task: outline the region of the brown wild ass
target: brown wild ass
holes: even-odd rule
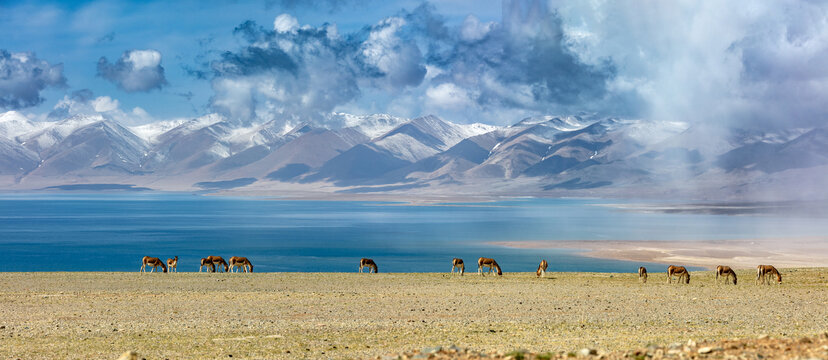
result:
[[[211,260],[212,259],[206,258],[201,258],[201,259],[199,271],[200,273],[204,267],[207,267],[207,271],[210,272],[215,272],[215,266]]]
[[[682,278],[684,278],[684,283],[689,285],[690,279],[690,275],[686,268],[682,266],[677,266],[669,265],[667,273],[668,283],[672,283],[672,276],[678,276],[678,283],[682,283]]]
[[[458,271],[461,276],[465,275],[464,274],[464,269],[465,269],[463,260],[459,258],[453,258],[452,262],[452,266],[451,273],[453,274],[456,268],[460,271]]]
[[[139,272],[146,272],[145,269],[147,265],[153,267],[151,272],[155,272],[158,266],[162,267],[164,273],[167,273],[167,268],[162,261],[158,258],[154,257],[144,256],[142,259],[142,265]]]
[[[229,267],[226,261],[220,256],[208,256],[208,260],[212,261],[213,265],[216,266],[221,265],[223,266],[223,272],[228,272],[229,268]],[[213,272],[217,271],[216,270],[214,266]]]
[[[177,268],[178,256],[173,257],[175,258],[168,258],[167,261],[167,265],[169,269],[170,272],[177,272]]]
[[[548,264],[546,260],[544,259],[542,259],[536,272],[537,277],[541,277],[545,276],[545,273],[548,267]]]
[[[639,275],[639,279],[642,283],[646,283],[647,281],[648,275],[647,271],[645,267],[639,267],[638,273]]]
[[[770,275],[776,275],[777,280],[777,284],[782,284],[782,279],[781,275],[775,267],[771,265],[758,265],[757,268],[757,277],[756,281],[761,283],[770,284]],[[766,275],[768,276],[766,279]]]
[[[489,273],[491,273],[493,269],[497,269],[497,275],[502,276],[502,271],[500,267],[494,259],[481,257],[478,260],[478,272],[481,276],[485,276],[482,269],[484,267],[489,267]]]
[[[359,272],[362,273],[364,267],[368,267],[369,269],[369,273],[373,272],[374,273],[378,273],[378,267],[376,263],[371,259],[366,258],[362,258],[361,260],[360,258]]]
[[[253,272],[253,266],[251,262],[245,257],[238,257],[234,256],[229,259],[230,272],[234,272],[234,268],[238,267],[240,272]]]
[[[733,279],[732,283],[735,285],[737,284],[737,277],[735,271],[728,266],[718,265],[716,269],[716,282],[718,283],[720,275],[725,278],[725,282],[726,284],[731,276]]]

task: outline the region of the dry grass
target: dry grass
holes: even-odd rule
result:
[[[0,279],[0,329],[0,358],[116,358],[126,350],[135,350],[148,359],[171,358],[362,358],[438,345],[454,345],[482,350],[568,351],[588,347],[608,351],[685,341],[737,337],[754,337],[760,334],[793,337],[818,334],[828,329],[828,282],[825,269],[783,269],[783,286],[755,286],[752,271],[739,271],[740,285],[714,285],[713,272],[694,272],[690,285],[667,285],[664,274],[651,271],[649,284],[637,283],[637,274],[551,273],[539,280],[534,273],[506,273],[503,278],[438,274],[361,274],[348,273],[214,274],[62,273],[4,273]]]

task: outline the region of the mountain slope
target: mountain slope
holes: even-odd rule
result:
[[[147,148],[147,144],[127,129],[114,122],[106,120],[102,120],[78,128],[59,142],[41,153],[42,162],[38,168],[30,172],[28,176],[57,176],[70,174],[97,175],[116,173],[129,174],[139,174],[144,172],[141,166],[141,161]]]

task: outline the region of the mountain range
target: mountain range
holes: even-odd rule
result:
[[[288,194],[294,191],[358,193],[531,196],[602,196],[723,199],[766,199],[823,198],[822,187],[828,177],[828,129],[819,128],[767,132],[694,126],[683,123],[594,117],[590,115],[530,117],[502,127],[483,124],[456,124],[431,115],[408,119],[383,114],[367,115],[333,114],[325,124],[305,123],[288,125],[278,120],[256,125],[241,125],[215,114],[195,118],[127,127],[101,115],[79,115],[52,122],[34,122],[19,112],[0,113],[0,188],[7,190],[31,190],[80,186],[85,189],[137,186],[157,190],[200,190],[236,193]]]

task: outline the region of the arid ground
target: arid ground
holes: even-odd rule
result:
[[[0,275],[0,359],[116,358],[126,351],[135,351],[145,359],[217,358],[366,358],[430,347],[454,345],[486,352],[524,349],[535,353],[569,351],[590,348],[602,351],[621,351],[656,344],[754,337],[766,334],[773,338],[815,336],[828,330],[828,269],[782,269],[783,285],[755,285],[752,270],[739,270],[739,285],[715,284],[712,272],[693,272],[690,285],[667,284],[663,269],[651,269],[649,283],[639,284],[636,274],[574,273],[549,273],[539,280],[534,273],[505,273],[501,279],[493,276],[434,274],[278,273],[273,274],[14,273]]]

